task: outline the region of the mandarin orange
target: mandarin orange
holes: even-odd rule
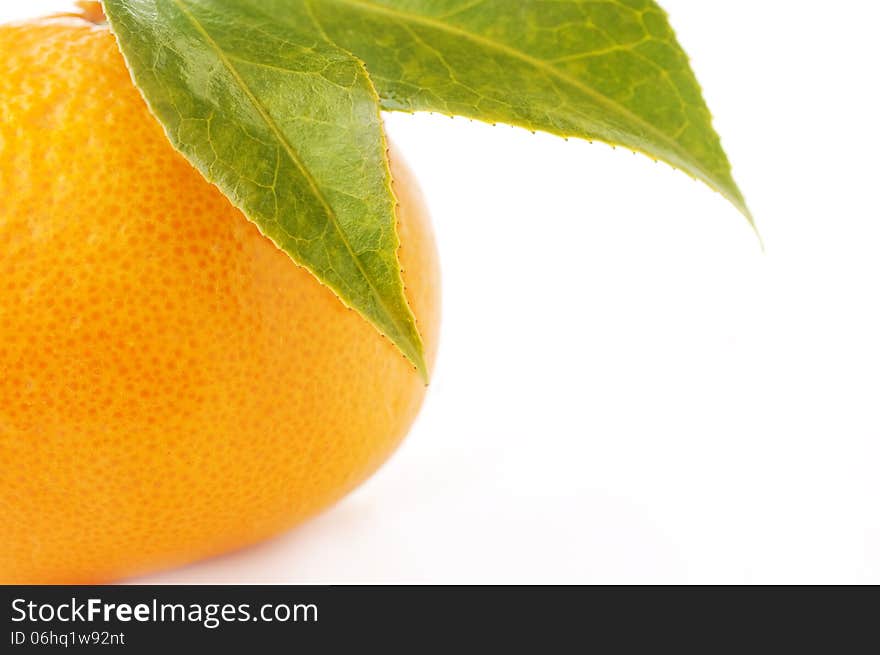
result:
[[[0,26],[0,563],[0,583],[83,583],[107,581],[192,561],[250,544],[287,529],[337,500],[373,472],[394,451],[414,420],[426,390],[420,376],[392,344],[266,238],[172,147],[133,84],[111,33],[87,12]],[[432,363],[439,325],[438,262],[430,225],[413,179],[392,151],[401,244],[399,255],[409,299]]]

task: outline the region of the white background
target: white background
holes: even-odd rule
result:
[[[766,242],[765,254],[744,220],[721,197],[666,166],[621,150],[438,116],[388,115],[388,129],[420,178],[435,219],[444,270],[445,319],[440,358],[423,414],[402,449],[372,480],[322,516],[277,539],[240,553],[139,580],[168,583],[550,582],[613,583],[880,583],[880,220],[876,26],[880,12],[873,1],[807,2],[800,0],[664,0],[674,27],[691,57],[730,159]],[[37,15],[66,1],[0,3],[0,18]]]

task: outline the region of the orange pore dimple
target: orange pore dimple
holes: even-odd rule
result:
[[[171,147],[132,83],[109,30],[80,21],[46,19],[0,28],[0,302],[0,514],[0,583],[98,582],[198,559],[255,542],[295,524],[341,497],[385,460],[407,432],[425,394],[421,379],[391,343],[265,238]],[[439,319],[437,260],[429,223],[407,170],[394,162],[395,189],[400,199],[400,257],[409,298],[432,362]]]

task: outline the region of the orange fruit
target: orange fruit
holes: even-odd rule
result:
[[[250,544],[282,531],[334,502],[366,478],[394,451],[415,418],[426,390],[420,376],[388,340],[267,239],[171,146],[132,82],[111,33],[83,16],[52,17],[0,27],[0,515],[0,583],[94,583],[189,562]],[[437,255],[428,218],[411,176],[392,152],[399,218],[400,256],[408,297],[433,362],[439,318]]]

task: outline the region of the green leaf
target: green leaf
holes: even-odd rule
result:
[[[385,334],[426,377],[422,343],[405,296],[398,262],[395,208],[377,94],[360,61],[319,36],[311,26],[306,31],[261,12],[260,3],[238,0],[104,0],[105,12],[135,81],[172,143],[276,244]]]
[[[492,122],[502,122],[559,135],[601,140],[646,153],[682,169],[720,192],[751,221],[750,212],[733,178],[697,81],[663,11],[652,0],[264,0],[262,4],[279,16],[286,14],[303,25],[310,15],[318,28],[336,43],[364,60],[386,110],[435,111]]]

